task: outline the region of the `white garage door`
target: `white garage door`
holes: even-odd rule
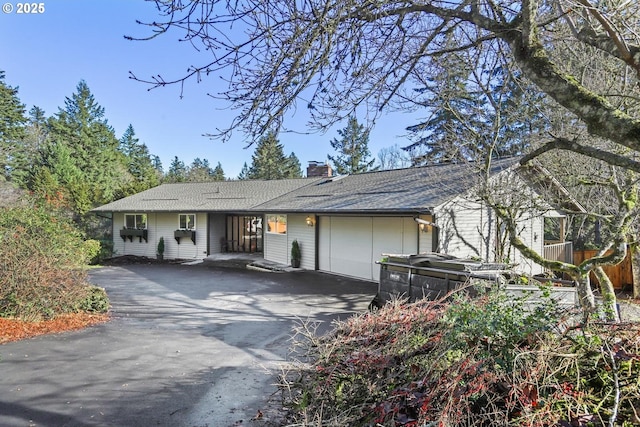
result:
[[[379,265],[374,263],[380,260],[383,253],[416,253],[418,249],[417,225],[412,218],[400,217],[355,217],[321,216],[319,220],[319,250],[318,261],[320,270],[335,273],[376,281],[379,279]]]

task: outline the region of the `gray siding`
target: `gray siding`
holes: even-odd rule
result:
[[[435,252],[437,248],[434,245],[434,234],[436,233],[436,229],[433,227],[428,227],[424,232],[420,230],[419,226],[414,220],[414,223],[417,229],[419,245],[418,252],[421,253]],[[429,215],[419,215],[420,218],[433,223],[433,217]]]
[[[265,233],[264,242],[264,256],[266,260],[277,262],[283,264],[289,264],[288,241],[288,236],[284,234]]]
[[[224,252],[222,250],[221,240],[225,239],[225,228],[226,214],[209,214],[208,233],[209,231],[209,245],[210,253],[213,254]]]
[[[312,226],[307,225],[306,220],[308,215],[298,214],[289,214],[287,218],[288,224],[288,231],[287,235],[288,239],[288,253],[287,257],[290,257],[290,250],[293,240],[298,240],[301,252],[301,267],[305,269],[314,270],[316,269],[316,234],[315,230],[317,223],[312,215],[314,225]]]
[[[466,200],[460,197],[456,197],[451,201],[438,208],[435,212],[439,229],[439,243],[438,252],[444,253],[463,258],[472,257],[477,257],[486,261],[493,261],[489,258],[494,254],[488,254],[488,248],[492,248],[493,235],[489,234],[492,227],[492,218],[487,216],[482,205],[476,202]]]
[[[124,217],[125,213],[114,213],[113,220],[113,230],[114,252],[114,256],[131,255],[137,256],[152,257],[156,257],[157,239],[157,214],[147,214],[148,243],[138,238],[133,238],[131,242],[127,238],[124,242],[120,235],[120,230],[125,227]]]
[[[206,257],[207,243],[207,213],[196,213],[196,245],[188,238],[182,238],[179,245],[174,238],[174,231],[179,228],[179,213],[147,213],[148,242],[134,238],[131,243],[128,239],[124,242],[119,235],[119,231],[124,225],[124,213],[114,213],[114,247],[115,255],[130,255],[150,257],[156,257],[157,245],[160,237],[164,237],[165,245],[164,258],[169,259],[202,259]]]

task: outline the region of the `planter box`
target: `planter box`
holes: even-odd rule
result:
[[[141,244],[143,238],[148,243],[148,229],[120,229],[120,236],[125,242],[127,238],[132,242],[134,237],[138,237]]]
[[[194,230],[178,230],[174,231],[174,237],[178,244],[180,244],[180,239],[184,237],[190,238],[194,245],[196,244],[196,231]]]

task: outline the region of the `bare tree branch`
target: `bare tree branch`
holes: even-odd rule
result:
[[[608,164],[621,167],[633,171],[640,172],[640,161],[637,161],[627,156],[620,155],[591,146],[582,145],[576,142],[560,137],[557,137],[545,143],[538,148],[528,153],[520,159],[520,164],[525,164],[547,152],[554,150],[563,150],[575,152],[592,158],[600,160]]]

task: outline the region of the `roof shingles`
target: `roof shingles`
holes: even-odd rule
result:
[[[338,177],[273,180],[245,180],[204,183],[189,183],[165,184],[94,209],[97,212],[185,212],[214,211],[239,212],[314,212],[319,213],[360,212],[364,213],[383,212],[425,212],[467,191],[477,184],[477,174],[469,164],[444,164],[422,167],[372,172]],[[514,165],[518,159],[511,158],[494,161],[491,173],[499,172]]]

